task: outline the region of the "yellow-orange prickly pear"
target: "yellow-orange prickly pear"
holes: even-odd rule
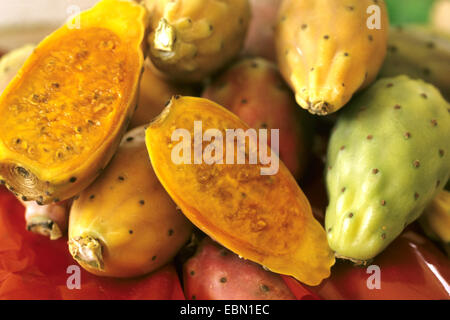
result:
[[[284,0],[280,8],[276,30],[276,44],[277,56],[281,72],[286,80],[295,92],[297,103],[303,108],[314,114],[327,115],[341,108],[350,100],[354,93],[370,84],[376,77],[386,55],[389,21],[384,1],[380,0]]]
[[[199,82],[222,67],[240,52],[243,46],[250,18],[250,6],[248,0],[146,0],[147,8],[152,15],[151,19],[152,31],[148,38],[150,49],[149,55],[156,67],[170,78],[183,82]]]
[[[69,223],[69,249],[73,257],[88,271],[101,276],[122,277],[138,276],[152,271],[169,262],[190,236],[193,227],[175,205],[159,182],[152,168],[145,145],[144,127],[138,127],[127,133],[113,159],[99,178],[80,194],[79,198],[74,201],[71,209]]]
[[[259,141],[256,143],[256,130],[252,129],[233,113],[208,99],[188,97],[174,97],[158,118],[149,125],[146,131],[146,143],[154,170],[161,183],[186,216],[199,228],[215,240],[238,255],[262,265],[274,272],[291,275],[306,284],[317,285],[330,274],[330,268],[334,263],[334,256],[327,244],[325,231],[318,221],[314,220],[309,202],[290,173],[261,135],[266,131],[259,129]],[[205,132],[204,136],[198,130],[199,124]],[[260,161],[254,163],[252,159],[256,160],[258,152]],[[271,154],[271,159],[266,159],[267,153]],[[178,136],[179,143],[174,143]],[[215,140],[209,144],[205,141]],[[248,144],[242,140],[249,140]]]
[[[195,91],[194,89],[187,85],[182,85],[171,82],[157,71],[148,58],[145,62],[145,68],[141,78],[140,85],[138,102],[138,106],[134,113],[129,126],[130,129],[147,124],[163,110],[168,100],[175,95],[194,95]]]

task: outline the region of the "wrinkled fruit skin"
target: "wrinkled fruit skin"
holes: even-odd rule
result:
[[[391,28],[389,35],[389,43],[387,56],[379,75],[381,77],[390,77],[404,74],[414,78],[422,79],[436,86],[448,101],[450,101],[450,36],[443,32],[439,32],[430,28],[417,26],[407,26],[403,27]]]
[[[147,15],[145,8],[132,2],[115,0],[103,0],[92,8],[79,14],[80,29],[66,24],[46,38],[39,44],[0,97],[0,111],[2,118],[0,125],[0,180],[13,192],[25,201],[35,201],[41,204],[63,201],[76,195],[92,183],[112,157],[125,131],[136,106],[137,94],[144,58],[143,50],[146,29]]]
[[[250,18],[250,6],[247,0],[146,0],[147,9],[152,13],[152,31],[148,38],[150,49],[149,55],[156,67],[170,78],[182,82],[200,82],[222,67],[239,53],[243,46]]]
[[[248,260],[241,259],[235,254],[214,242],[209,238],[204,238],[197,249],[195,255],[188,260],[183,266],[184,289],[186,298],[196,300],[295,300],[294,296],[284,282],[280,275],[266,271],[260,266]]]
[[[136,128],[137,127],[148,124],[151,120],[161,113],[165,106],[172,96],[177,95],[194,95],[195,91],[191,86],[176,84],[171,82],[158,72],[148,59],[145,62],[145,70],[141,77],[139,93],[138,106],[131,119],[128,129]]]
[[[244,47],[244,54],[252,56],[259,56],[274,62],[276,61],[276,55],[274,39],[275,39],[275,28],[278,9],[282,1],[280,0],[250,0],[252,17],[250,23],[247,36]]]
[[[21,47],[14,50],[3,56],[0,60],[0,95],[23,65],[24,63],[34,50],[35,46],[33,45],[25,45]]]
[[[426,208],[419,220],[420,224],[424,230],[427,235],[432,239],[441,242],[448,255],[450,256],[450,191],[443,190],[436,196]]]
[[[69,249],[76,260],[88,271],[100,276],[123,277],[139,276],[150,272],[169,262],[188,239],[192,230],[192,226],[182,213],[177,210],[175,205],[162,187],[154,173],[145,146],[144,127],[137,127],[126,134],[115,156],[103,173],[94,183],[81,193],[79,199],[75,200],[70,213],[69,228]],[[88,261],[78,249],[84,239],[88,239],[93,237],[101,246],[101,254],[97,261]],[[93,244],[84,242],[87,246]]]
[[[290,275],[307,284],[316,285],[323,279],[329,276],[329,269],[334,263],[334,257],[327,244],[325,232],[320,224],[314,219],[309,202],[284,164],[279,161],[279,170],[272,175],[262,175],[260,170],[269,167],[260,163],[249,164],[249,156],[245,157],[245,164],[230,164],[226,157],[237,159],[235,152],[227,155],[226,149],[236,149],[236,139],[229,139],[223,148],[223,164],[213,163],[190,164],[183,161],[178,161],[177,154],[181,156],[179,146],[189,144],[194,136],[194,121],[201,121],[204,134],[210,129],[217,129],[226,141],[226,130],[241,129],[245,132],[251,128],[230,111],[207,99],[188,97],[174,97],[161,115],[150,124],[146,131],[146,143],[155,173],[166,190],[188,218],[200,229],[213,239],[240,256],[264,266],[274,272]],[[176,129],[184,129],[185,136],[176,142],[172,138]],[[194,156],[194,140],[185,152]],[[208,145],[205,141],[202,151],[208,161]],[[278,159],[272,157],[272,163]]]
[[[263,58],[247,58],[238,62],[206,88],[203,97],[211,100],[227,108],[251,127],[257,129],[279,129],[279,152],[280,158],[295,178],[300,178],[305,169],[310,155],[312,135],[310,123],[312,120],[307,113],[296,106],[295,100],[290,91],[285,85],[275,65]]]
[[[314,114],[326,115],[340,109],[348,102],[355,92],[367,86],[375,79],[385,57],[387,44],[388,27],[389,23],[384,1],[378,1],[376,6],[372,0],[347,1],[341,0],[285,0],[280,7],[275,41],[279,66],[282,74],[296,94],[297,103],[303,108]],[[380,14],[380,29],[369,29],[367,25],[373,21],[366,12],[370,6],[375,7]]]
[[[325,225],[330,246],[340,256],[361,262],[372,259],[400,234],[404,227],[417,219],[431,199],[442,189],[450,174],[450,122],[449,105],[435,87],[420,80],[413,80],[405,76],[380,80],[352,101],[346,110],[341,114],[330,140],[327,158],[328,171],[326,176],[327,186],[330,202],[326,212]]]

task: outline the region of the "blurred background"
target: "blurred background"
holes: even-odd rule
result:
[[[36,43],[57,28],[78,9],[84,10],[95,4],[99,0],[0,0],[0,51],[7,51],[27,43]]]
[[[46,35],[50,33],[72,15],[77,8],[81,10],[87,9],[99,0],[0,0],[0,51],[7,51],[17,47],[26,43],[37,43]],[[410,23],[423,24],[430,23],[450,25],[450,0],[384,0],[387,4],[392,25]]]

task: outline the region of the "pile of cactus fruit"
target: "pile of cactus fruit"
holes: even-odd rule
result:
[[[389,258],[408,243],[429,241],[433,257],[426,261],[442,261],[443,281],[450,282],[450,198],[448,189],[450,172],[450,33],[427,26],[389,26],[388,7],[382,0],[102,0],[78,16],[80,28],[65,24],[37,44],[27,44],[0,57],[0,181],[5,192],[14,196],[23,208],[27,232],[48,242],[63,241],[67,252],[79,266],[96,277],[136,279],[175,264],[186,299],[340,299],[331,288],[344,267],[348,274],[371,264],[389,265]],[[450,298],[450,292],[422,290],[420,298]],[[227,137],[230,131],[246,133],[243,139]],[[399,258],[391,259],[391,268],[398,268]]]

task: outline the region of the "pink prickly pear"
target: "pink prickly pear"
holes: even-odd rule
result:
[[[244,53],[249,55],[262,57],[272,61],[276,61],[275,38],[275,28],[278,9],[281,3],[281,0],[250,0],[252,15],[244,48]]]
[[[187,260],[183,267],[184,287],[186,299],[211,300],[295,300],[295,297],[283,280],[280,275],[265,270],[257,264],[247,260],[241,259],[237,255],[215,243],[209,238],[204,238],[201,242],[194,256]]]
[[[284,83],[275,65],[267,60],[260,58],[245,58],[233,65],[204,91],[203,97],[211,100],[227,108],[238,116],[251,127],[257,129],[263,128],[272,129],[279,129],[279,154],[281,159],[288,168],[295,178],[299,178],[304,171],[309,159],[311,140],[309,114],[297,107],[293,95]]]

